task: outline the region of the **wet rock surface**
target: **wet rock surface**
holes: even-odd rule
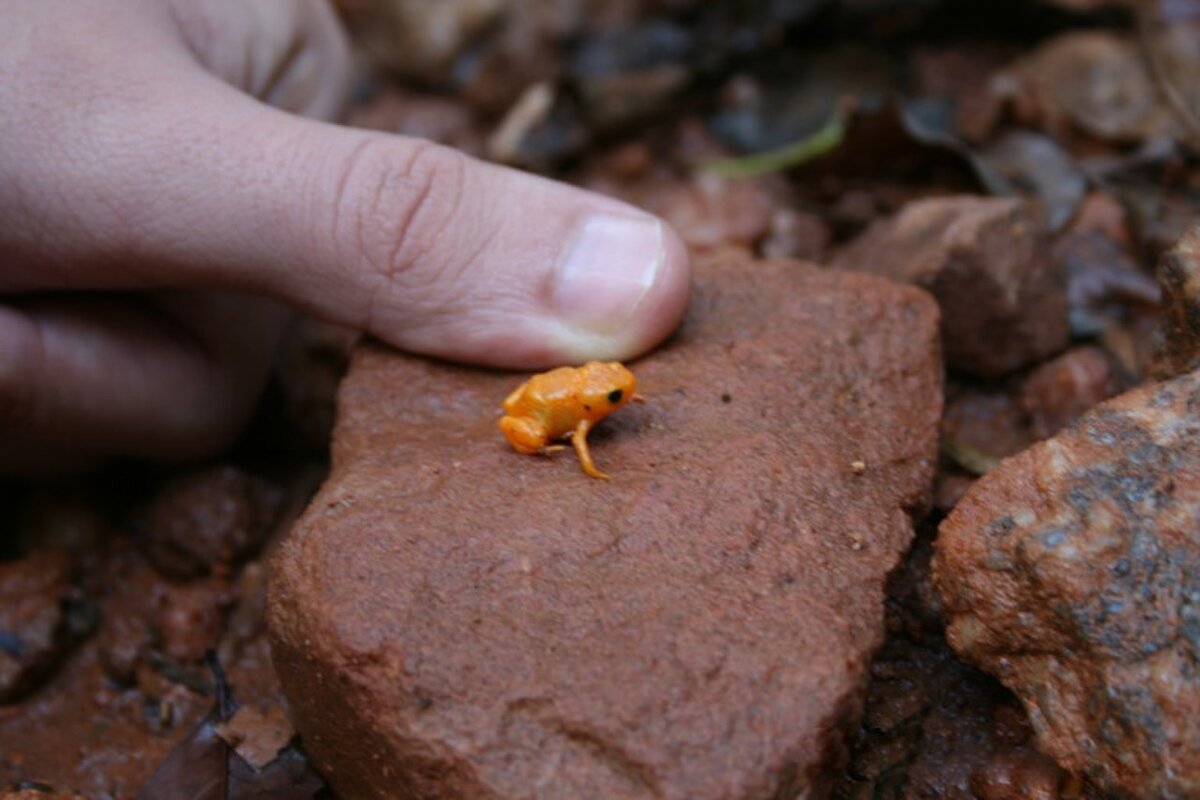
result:
[[[866,276],[818,270],[801,263],[720,259],[701,265],[688,322],[666,347],[634,366],[647,401],[606,420],[594,436],[593,454],[615,481],[588,480],[568,458],[519,457],[495,432],[496,409],[520,376],[471,371],[408,358],[371,344],[360,346],[342,393],[332,476],[275,558],[269,610],[274,656],[306,748],[339,792],[353,797],[450,797],[766,798],[826,791],[861,703],[869,655],[882,642],[883,581],[912,539],[910,514],[928,505],[941,401],[936,310],[925,294]]]
[[[893,217],[873,224],[865,233],[845,247],[831,262],[835,267],[873,273],[927,288],[937,299],[943,315],[943,344],[947,366],[983,377],[999,377],[1063,349],[1068,337],[1064,275],[1060,264],[1046,258],[1041,225],[1031,207],[1019,199],[957,196],[911,202]]]
[[[1112,793],[1137,797],[1188,797],[1200,795],[1200,536],[1200,405],[1200,376],[1193,373],[1135,390],[1094,409],[1061,434],[1014,457],[978,482],[941,526],[935,572],[949,623],[948,640],[960,654],[996,675],[1020,696],[1038,733],[1039,745],[1068,770],[1084,774]]]

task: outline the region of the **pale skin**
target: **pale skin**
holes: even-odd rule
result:
[[[366,331],[404,350],[467,362],[529,370],[598,359],[627,359],[652,347],[675,327],[686,305],[689,263],[677,236],[657,219],[614,200],[481,162],[427,142],[332,125],[345,107],[352,73],[346,39],[330,7],[317,0],[124,0],[112,4],[73,0],[12,0],[0,28],[0,321],[0,475],[80,469],[114,456],[175,460],[211,456],[234,439],[255,403],[294,308]]]

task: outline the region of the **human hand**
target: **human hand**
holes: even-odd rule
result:
[[[688,259],[676,235],[656,219],[619,202],[466,157],[430,143],[327,124],[342,110],[350,75],[348,51],[337,21],[322,0],[128,0],[104,4],[51,0],[18,0],[6,7],[0,41],[0,360],[0,472],[30,472],[120,455],[153,458],[197,457],[218,451],[236,435],[259,393],[288,317],[285,305],[364,330],[411,352],[489,365],[532,368],[591,358],[626,359],[656,344],[676,326],[687,300]]]

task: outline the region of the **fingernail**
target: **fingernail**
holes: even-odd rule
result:
[[[618,331],[632,316],[640,303],[654,284],[663,267],[664,257],[662,224],[654,217],[606,215],[597,215],[586,219],[578,229],[559,262],[554,301],[563,321],[575,329],[592,334]]]

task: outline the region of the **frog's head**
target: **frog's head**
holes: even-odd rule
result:
[[[582,367],[583,375],[583,399],[585,404],[597,419],[606,416],[629,402],[636,392],[637,382],[632,372],[619,362],[589,362]]]

